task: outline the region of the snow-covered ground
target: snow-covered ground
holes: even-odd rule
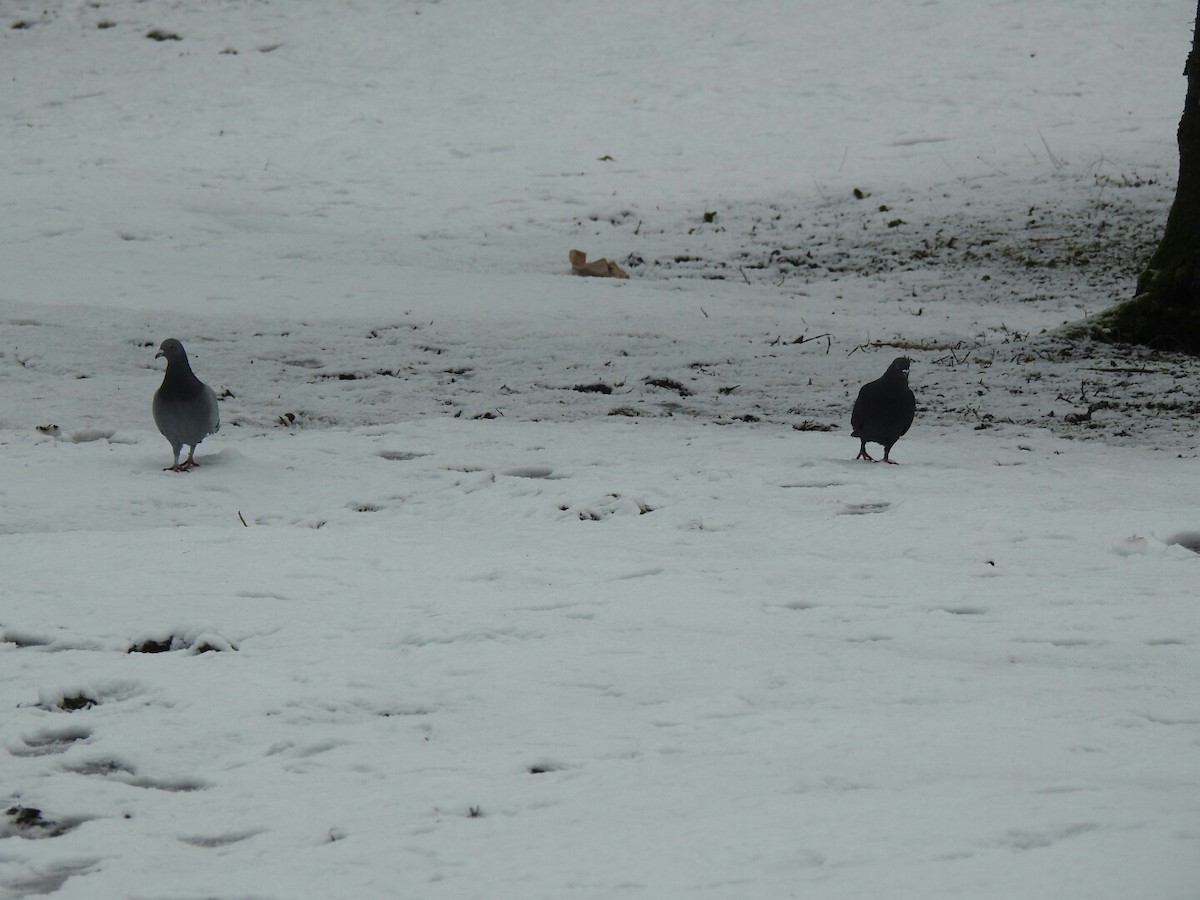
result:
[[[995,898],[1194,900],[1200,889],[1200,365],[1185,357],[1080,344],[1055,329],[1129,295],[1170,205],[1192,9],[1184,2],[538,3],[97,1],[0,5],[0,567],[0,897],[123,898]],[[200,445],[198,471],[178,476],[148,410],[162,371],[154,350],[173,335],[222,398],[222,430]],[[856,388],[908,354],[919,415],[888,466],[857,462],[847,419]],[[574,278],[566,263],[570,248],[617,260],[629,281]]]

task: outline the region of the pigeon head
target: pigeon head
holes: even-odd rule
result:
[[[887,371],[886,375],[892,378],[898,378],[906,382],[908,378],[910,366],[910,359],[906,357],[897,357],[890,365]]]
[[[162,342],[154,358],[166,358],[169,364],[179,361],[187,362],[187,355],[181,342],[173,338],[168,338]]]

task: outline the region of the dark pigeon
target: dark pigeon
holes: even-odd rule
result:
[[[219,412],[217,399],[212,389],[198,379],[191,369],[185,349],[178,340],[171,338],[163,342],[155,358],[166,357],[167,365],[162,384],[154,395],[152,409],[156,425],[171,444],[174,456],[173,465],[163,471],[185,472],[198,465],[193,458],[196,447],[204,438],[219,429]],[[180,463],[180,455],[185,444],[190,448],[186,460]]]
[[[915,398],[908,384],[910,360],[904,356],[893,361],[882,377],[863,386],[860,390],[852,411],[852,436],[860,438],[861,444],[857,459],[874,460],[866,451],[866,444],[870,441],[884,446],[883,462],[895,464],[889,457],[892,446],[909,430],[915,415]]]

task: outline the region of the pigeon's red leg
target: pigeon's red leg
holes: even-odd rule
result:
[[[185,473],[189,470],[185,463],[177,464],[169,467],[165,467],[162,471],[167,471]]]
[[[864,445],[860,450],[855,459],[862,459],[870,461],[874,461],[873,457],[868,454]]]

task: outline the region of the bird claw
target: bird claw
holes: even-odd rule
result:
[[[875,461],[873,457],[870,456],[864,448],[861,449],[855,459],[863,459],[869,461]]]
[[[177,463],[169,467],[165,467],[162,471],[167,471],[185,473],[189,471],[193,468],[198,467],[198,463],[193,460],[187,460],[181,463]]]

